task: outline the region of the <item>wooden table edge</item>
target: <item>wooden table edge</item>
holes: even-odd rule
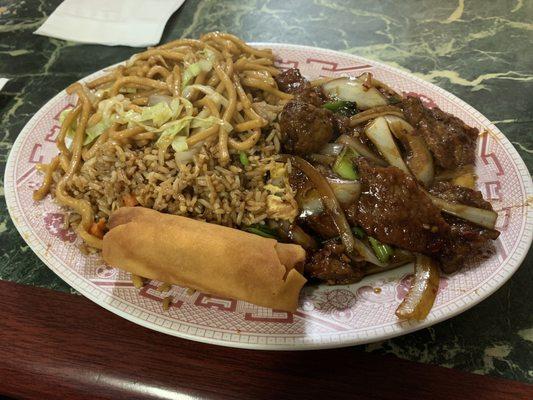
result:
[[[4,281],[0,281],[1,302],[0,313],[0,393],[17,398],[138,399],[205,398],[317,398],[386,399],[470,399],[520,399],[533,398],[533,385],[494,377],[477,375],[437,366],[417,363],[388,356],[367,353],[356,347],[340,349],[292,352],[242,350],[203,344],[166,335],[138,326],[107,311],[83,297]]]

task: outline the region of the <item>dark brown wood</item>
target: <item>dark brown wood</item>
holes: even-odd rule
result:
[[[227,399],[338,398],[367,399],[533,399],[533,386],[517,382],[466,373],[434,366],[415,363],[391,357],[364,353],[358,348],[300,352],[280,352],[241,350],[202,344],[165,335],[140,327],[116,316],[82,297],[0,281],[0,393],[18,398],[53,399],[158,399],[177,398],[179,394],[197,398]]]

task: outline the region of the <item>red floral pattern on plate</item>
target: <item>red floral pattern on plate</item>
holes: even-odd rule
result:
[[[69,228],[65,229],[64,225],[65,225],[64,217],[64,213],[49,213],[44,216],[44,221],[46,229],[50,234],[60,239],[65,242],[73,243],[76,239],[76,235],[74,231]]]
[[[409,274],[402,278],[395,287],[396,293],[396,298],[399,302],[403,300],[407,294],[411,286],[412,280],[414,276],[413,274]],[[448,278],[441,275],[439,282],[439,286],[438,291],[441,292],[445,291],[448,285]]]

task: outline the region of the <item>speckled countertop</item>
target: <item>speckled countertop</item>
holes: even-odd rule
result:
[[[219,30],[232,32],[249,41],[284,42],[331,48],[378,60],[411,72],[442,87],[474,106],[496,124],[515,146],[531,171],[533,165],[533,29],[533,0],[484,1],[478,0],[377,1],[373,0],[348,1],[318,0],[313,1],[187,0],[182,8],[172,16],[164,32],[163,42],[182,36],[195,37],[206,31]],[[533,289],[533,257],[531,251],[520,269],[498,292],[474,308],[448,321],[410,335],[361,347],[365,351],[394,354],[402,358],[533,383]],[[0,180],[12,144],[23,126],[46,101],[72,82],[90,73],[127,58],[139,49],[84,45],[32,35],[60,0],[0,0],[0,76],[11,79],[0,94]],[[2,187],[0,194],[0,279],[66,291],[72,290],[50,271],[30,250],[15,229],[8,215]]]

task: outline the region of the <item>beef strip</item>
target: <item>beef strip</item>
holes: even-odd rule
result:
[[[441,167],[447,169],[454,169],[460,166],[474,163],[475,155],[475,147],[478,134],[478,130],[467,125],[458,118],[437,108],[429,109],[424,106],[419,98],[413,97],[406,97],[400,104],[407,121],[414,126],[418,134],[423,137],[432,153],[437,164]]]
[[[383,243],[394,245],[407,250],[432,255],[442,250],[450,228],[442,216],[439,209],[435,206],[414,179],[395,167],[373,167],[365,160],[360,157],[357,162],[361,178],[362,192],[358,202],[347,209],[347,217],[351,224],[361,226],[369,235],[374,237]]]
[[[450,235],[445,247],[437,257],[441,264],[442,270],[447,273],[451,273],[455,272],[464,266],[473,262],[484,259],[494,252],[494,246],[492,241],[498,237],[499,232],[492,230],[479,227],[459,218],[446,215],[445,218],[451,227]]]
[[[332,217],[326,212],[322,212],[321,214],[317,214],[306,216],[304,220],[302,221],[303,225],[311,230],[322,239],[329,239],[340,236],[337,228]]]
[[[445,182],[441,181],[434,184],[429,191],[431,194],[450,202],[454,203],[458,203],[487,210],[493,210],[492,206],[488,201],[484,200],[481,192],[465,187],[455,185],[449,182]]]
[[[308,278],[323,281],[330,285],[339,284],[347,284],[360,281],[364,277],[365,271],[365,262],[356,263],[350,260],[344,253],[344,246],[336,243],[334,241],[330,241],[325,244],[323,248],[313,254],[305,266],[304,273]]]
[[[445,219],[451,228],[450,234],[445,247],[438,256],[442,269],[447,273],[451,273],[456,271],[466,264],[484,258],[495,250],[492,243],[499,235],[498,231],[481,227],[470,222],[453,216],[444,214]],[[431,194],[451,202],[463,204],[470,206],[488,210],[492,210],[491,204],[483,199],[481,192],[459,186],[454,185],[448,182],[439,182],[430,189]]]
[[[334,138],[334,134],[333,123],[331,113],[327,110],[297,98],[287,103],[284,108],[279,119],[283,149],[287,153],[305,156],[311,153],[315,153],[327,143]]]

